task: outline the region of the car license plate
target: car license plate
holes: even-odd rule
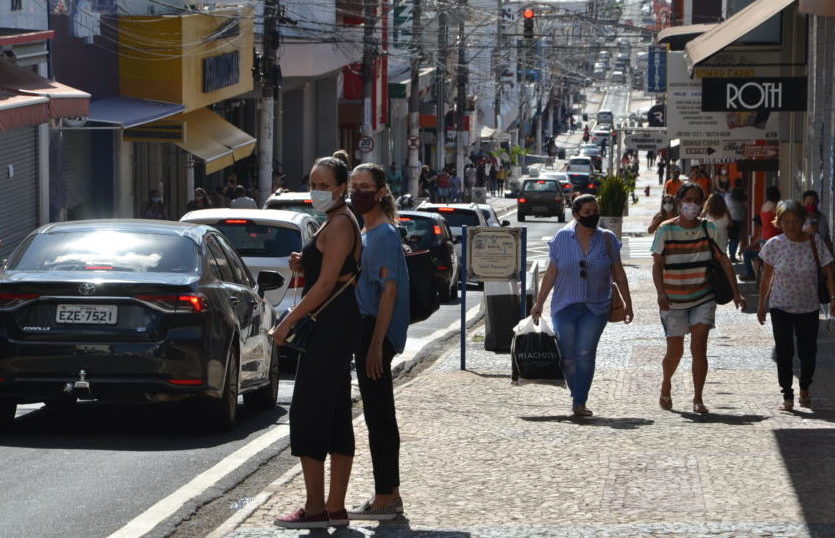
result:
[[[545,206],[534,206],[533,209],[533,211],[541,212],[545,212],[549,209]]]
[[[66,324],[117,324],[117,305],[95,305],[73,304],[58,304],[56,312],[56,322]]]

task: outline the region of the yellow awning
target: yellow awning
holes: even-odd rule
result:
[[[169,118],[173,119],[182,118],[185,122],[185,140],[177,143],[178,146],[205,161],[206,173],[209,174],[223,169],[251,155],[255,147],[256,139],[236,127],[209,109],[204,108],[182,115]]]

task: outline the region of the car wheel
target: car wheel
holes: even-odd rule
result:
[[[15,419],[17,402],[11,400],[0,400],[0,428],[6,427],[11,425]]]
[[[279,384],[279,362],[277,346],[271,345],[272,349],[268,373],[269,384],[265,386],[243,395],[244,403],[248,408],[258,410],[268,410],[272,409],[276,406]]]
[[[525,222],[526,217],[525,214],[521,213],[518,213],[517,216],[517,220],[520,222]]]
[[[237,348],[233,345],[230,349],[227,359],[227,371],[224,389],[219,399],[209,401],[207,405],[208,408],[205,417],[206,424],[209,429],[220,431],[228,431],[234,426],[237,413],[237,405],[239,390],[239,372]]]

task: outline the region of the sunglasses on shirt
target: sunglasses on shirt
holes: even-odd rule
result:
[[[586,271],[587,265],[585,260],[580,260],[579,263],[581,269],[580,272],[580,277],[584,279],[588,276]]]

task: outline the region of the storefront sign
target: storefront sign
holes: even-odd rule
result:
[[[521,228],[467,227],[467,261],[468,280],[480,282],[491,281],[509,281],[520,280],[520,260]]]
[[[764,140],[740,141],[733,141],[713,139],[702,139],[694,140],[680,139],[680,159],[694,159],[704,163],[733,162],[743,160],[752,160],[775,159],[779,158],[779,142]]]
[[[769,110],[752,110],[742,109],[730,111],[714,112],[702,110],[702,80],[707,78],[720,80],[741,79],[755,80],[766,77],[773,77],[777,68],[768,66],[754,66],[745,58],[740,58],[735,63],[732,57],[727,58],[729,65],[700,66],[695,69],[693,78],[689,77],[682,52],[669,52],[668,57],[667,125],[669,138],[697,141],[710,141],[712,146],[718,141],[778,140],[779,121],[778,114]],[[746,60],[744,64],[736,65],[741,60]]]
[[[719,78],[702,78],[702,111],[715,111],[719,112],[730,111],[806,111],[807,86],[805,77],[773,77],[769,78],[733,78],[729,79]]]
[[[647,113],[648,125],[651,127],[666,127],[666,109],[665,105],[661,104],[657,104],[652,106]]]
[[[234,51],[229,53],[203,59],[203,92],[208,93],[219,89],[237,84],[240,76],[240,72],[239,51]]]
[[[637,133],[626,136],[625,143],[627,149],[633,149],[639,151],[655,151],[667,146],[668,142],[666,136],[660,134],[646,133]]]
[[[646,93],[665,93],[667,81],[667,48],[664,46],[650,46],[648,50],[647,80],[646,85]]]

